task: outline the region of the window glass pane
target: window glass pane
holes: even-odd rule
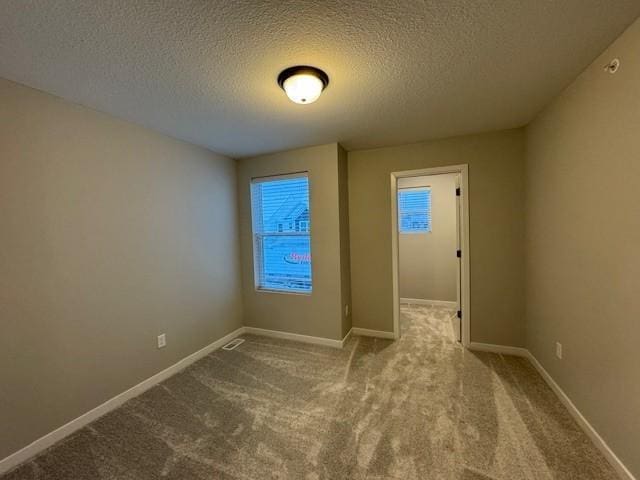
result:
[[[256,269],[256,287],[262,289],[310,293],[312,289],[312,276],[310,242],[309,181],[306,175],[291,177],[278,177],[256,180],[251,186],[254,245],[254,258]]]
[[[287,178],[280,180],[263,181],[252,184],[254,209],[254,232],[259,233],[288,232],[298,231],[300,223],[304,222],[308,231],[309,219],[309,198],[308,177]]]
[[[431,188],[408,188],[398,190],[398,211],[399,229],[400,233],[425,233],[431,231]]]
[[[280,290],[311,291],[311,270],[310,237],[306,236],[265,236],[262,240],[262,254],[263,264],[262,277],[259,283],[261,288]]]

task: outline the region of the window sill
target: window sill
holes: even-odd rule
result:
[[[264,293],[281,294],[288,295],[307,296],[311,296],[313,292],[301,291],[294,291],[296,290],[288,291],[271,289],[259,288],[255,288],[255,292],[260,293]]]

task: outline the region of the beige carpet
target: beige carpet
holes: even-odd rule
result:
[[[8,475],[1,480],[29,479],[294,479],[298,480],[341,479],[505,479],[616,479],[615,474],[529,363],[522,358],[467,352],[451,339],[450,309],[433,307],[404,307],[402,313],[403,336],[399,342],[354,336],[343,351],[254,336],[234,351],[218,351],[94,423]]]

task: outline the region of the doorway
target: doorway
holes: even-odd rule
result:
[[[399,339],[402,333],[400,326],[400,304],[427,305],[445,311],[450,320],[450,331],[453,338],[467,347],[470,341],[469,278],[469,256],[468,186],[468,165],[453,166],[396,172],[391,173],[392,235],[392,248],[394,337]]]

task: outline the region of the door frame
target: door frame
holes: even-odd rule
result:
[[[460,217],[458,221],[460,229],[460,246],[462,253],[460,265],[461,277],[461,299],[460,297],[462,315],[461,322],[462,331],[461,338],[463,347],[468,347],[471,342],[470,335],[471,318],[470,299],[470,252],[468,178],[468,164],[455,165],[393,172],[390,173],[391,192],[391,238],[393,310],[393,332],[395,340],[400,338],[400,307],[399,284],[399,237],[397,203],[398,179],[411,177],[452,173],[458,173],[460,177]]]

